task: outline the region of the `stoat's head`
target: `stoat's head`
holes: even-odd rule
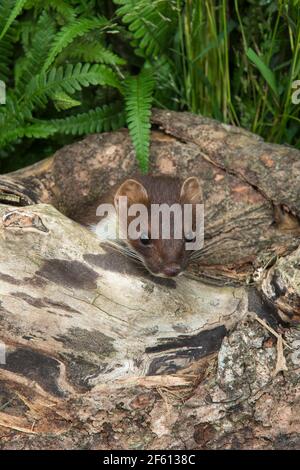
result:
[[[133,251],[152,275],[163,277],[175,277],[184,271],[194,251],[186,248],[195,244],[196,219],[196,204],[202,204],[202,193],[199,181],[196,177],[191,177],[182,182],[178,179],[164,176],[158,177],[145,176],[137,179],[129,179],[122,183],[116,192],[113,199],[118,215],[122,196],[127,198],[128,210],[135,208],[134,204],[140,204],[148,210],[147,226],[138,227],[140,233],[134,237],[130,236],[130,224],[137,220],[135,215],[130,215],[123,224],[122,230],[126,232],[126,243],[129,249]],[[168,205],[170,226],[169,238],[164,237],[163,226],[166,221],[164,216],[158,216],[158,229],[156,228],[156,236],[153,232],[153,227],[151,220],[153,206],[162,204]],[[188,226],[183,218],[185,204],[191,205],[192,216]],[[170,209],[174,204],[181,209],[181,220]]]

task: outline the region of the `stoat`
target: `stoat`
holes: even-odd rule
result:
[[[126,255],[143,264],[152,275],[162,277],[175,277],[184,272],[189,262],[198,257],[199,249],[190,249],[195,243],[196,233],[198,229],[196,221],[197,216],[196,207],[203,204],[202,193],[199,180],[195,177],[190,177],[182,181],[180,178],[167,176],[149,176],[136,176],[126,180],[121,184],[117,186],[105,197],[88,209],[82,222],[93,230],[102,242],[110,244]],[[191,207],[191,221],[187,224],[182,218],[181,229],[179,236],[176,225],[179,219],[174,216],[171,210],[170,223],[170,237],[166,239],[162,234],[162,225],[164,221],[162,217],[159,218],[158,236],[153,237],[150,215],[152,206],[162,204],[171,207],[175,204],[184,213],[186,204]],[[148,224],[136,237],[130,237],[128,229],[129,225],[135,218],[131,215],[127,218],[126,226],[120,227],[120,201],[126,197],[128,210],[135,207],[134,204],[141,204],[147,208],[149,215]],[[115,212],[108,217],[104,226],[103,222],[104,216],[96,213],[96,207],[101,207],[101,204],[110,204],[115,208]],[[111,230],[117,236],[115,240],[111,240]],[[122,232],[122,239],[119,237]]]

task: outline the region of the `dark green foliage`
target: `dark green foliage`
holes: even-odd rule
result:
[[[190,111],[219,119],[224,122],[243,126],[261,135],[268,140],[300,146],[300,105],[292,103],[293,83],[300,78],[300,4],[298,0],[247,0],[243,2],[224,0],[49,0],[0,0],[0,79],[5,82],[7,90],[6,105],[0,105],[0,171],[6,171],[31,163],[52,153],[59,147],[70,142],[80,135],[111,130],[127,124],[141,169],[147,172],[149,151],[151,106]]]
[[[167,52],[173,41],[173,35],[177,25],[177,2],[173,0],[115,0],[114,3],[121,6],[117,9],[117,14],[121,17],[124,24],[128,25],[128,29],[132,34],[132,44],[136,49],[137,53],[142,56],[155,59],[162,54],[163,51]]]
[[[113,130],[117,129],[125,125],[125,116],[122,102],[115,102],[115,103],[96,108],[85,113],[79,114],[62,119],[51,120],[49,123],[53,128],[55,132],[62,132],[66,134],[78,135]]]
[[[1,58],[0,77],[7,85],[6,105],[0,107],[0,156],[5,159],[16,152],[29,151],[26,142],[32,142],[32,148],[41,139],[48,139],[56,135],[78,135],[113,130],[125,125],[126,116],[138,158],[143,170],[147,169],[149,140],[149,125],[153,86],[150,73],[131,78],[125,67],[127,61],[115,51],[109,41],[113,42],[112,36],[121,32],[122,28],[113,21],[97,11],[97,2],[88,2],[72,1],[68,3],[61,0],[50,1],[46,4],[40,0],[4,0],[0,8],[0,44]],[[112,90],[110,102],[104,101],[99,93],[95,92],[95,86]],[[90,97],[83,93],[84,88],[92,89]],[[6,170],[10,166],[5,164],[1,166]],[[138,87],[130,86],[136,82]],[[102,97],[110,95],[103,92]]]
[[[148,172],[148,161],[150,134],[150,118],[154,84],[152,74],[146,71],[142,71],[138,76],[132,76],[127,78],[125,82],[125,99],[126,119],[130,135],[136,151],[136,156],[140,164],[140,167],[143,172]]]

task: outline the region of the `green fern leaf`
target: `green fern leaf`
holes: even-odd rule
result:
[[[6,25],[7,19],[10,15],[14,8],[15,4],[15,0],[1,0],[0,5],[0,31],[2,31]]]
[[[107,85],[121,89],[121,85],[119,79],[113,71],[104,65],[92,64],[83,64],[79,63],[75,65],[69,64],[66,67],[52,68],[49,73],[42,73],[33,78],[25,89],[23,100],[24,107],[33,108],[35,105],[43,107],[46,105],[48,99],[52,97],[54,93],[63,92],[72,95],[75,91],[79,91],[84,87],[91,85]]]
[[[14,95],[12,95],[10,92],[7,97],[6,103],[6,107],[0,107],[0,149],[7,149],[8,146],[16,142],[20,139],[24,137],[24,131],[26,124],[25,125],[26,118],[32,118],[19,111],[19,107]]]
[[[20,109],[18,101],[16,96],[13,91],[9,89],[6,95],[6,102],[5,106],[0,106],[0,121],[2,129],[0,128],[4,135],[6,131],[6,126],[10,126],[17,127],[24,122],[26,118],[31,118],[30,113],[24,112]]]
[[[5,135],[4,133],[0,135],[0,148],[4,148],[8,145],[15,142],[19,139],[23,137],[24,137],[25,128],[22,126],[18,127],[20,126],[12,125],[14,124],[8,125],[6,123],[5,130]]]
[[[47,124],[37,122],[33,124],[28,124],[11,126],[6,126],[6,134],[0,138],[0,147],[4,148],[21,139],[25,137],[30,138],[34,138],[38,139],[47,138],[57,132],[57,129],[48,122]]]
[[[42,67],[49,53],[49,48],[53,40],[55,33],[55,28],[54,23],[50,16],[45,11],[39,18],[37,22],[36,29],[33,34],[30,43],[30,47],[27,53],[22,60],[17,61],[15,72],[16,92],[19,96],[26,86],[33,77],[41,72]]]
[[[127,78],[125,82],[125,95],[126,119],[129,131],[135,150],[137,159],[141,169],[144,173],[148,171],[149,161],[150,127],[151,106],[153,97],[154,81],[152,76],[149,72],[143,71],[137,76],[132,76]]]
[[[60,32],[56,36],[53,45],[49,53],[44,65],[42,69],[44,72],[49,69],[50,66],[54,61],[58,54],[76,38],[84,35],[88,32],[94,29],[98,28],[102,29],[110,25],[110,21],[103,17],[98,17],[93,19],[87,18],[77,19],[63,27]]]
[[[56,119],[48,121],[39,120],[26,129],[26,135],[32,137],[48,137],[56,133],[65,134],[80,135],[98,132],[114,130],[124,126],[125,122],[125,116],[123,110],[122,102],[117,102],[111,104],[96,108],[87,112],[61,119]]]
[[[5,23],[0,24],[1,31],[0,36],[0,40],[2,39],[16,18],[21,12],[26,3],[27,0],[15,0],[13,3],[14,6],[11,9],[7,19]]]
[[[78,106],[82,105],[80,101],[74,99],[67,94],[63,92],[57,92],[53,94],[52,99],[54,103],[55,108],[59,111],[62,110],[67,110],[77,106]]]
[[[34,8],[38,12],[49,11],[50,10],[57,12],[64,20],[70,21],[74,19],[76,15],[74,8],[67,2],[63,0],[52,0],[46,3],[45,0],[27,0],[26,7],[27,9]]]
[[[56,130],[55,126],[50,126],[52,125],[48,122],[44,123],[42,122],[39,122],[29,125],[23,129],[23,137],[39,139],[47,138],[52,135],[56,133],[57,130]]]
[[[0,80],[7,82],[11,74],[12,65],[13,49],[13,32],[11,27],[5,36],[0,41]],[[16,0],[1,0],[0,5],[0,31],[4,26],[7,18],[12,10]]]
[[[19,139],[26,137],[39,139],[46,138],[56,134],[64,134],[81,135],[118,129],[124,126],[125,122],[125,115],[123,110],[123,106],[121,102],[117,102],[111,104],[96,108],[87,112],[61,119],[47,120],[49,121],[39,120],[35,120],[31,123],[21,125],[17,123],[6,125],[6,130],[5,135],[0,136],[0,148],[5,148],[10,144],[15,142]]]
[[[43,7],[49,10],[51,9],[56,11],[64,18],[68,21],[70,21],[74,19],[76,15],[74,8],[70,5],[68,1],[67,2],[63,0],[50,0],[52,1],[45,5],[45,1],[41,0]]]
[[[64,62],[67,58],[78,59],[85,62],[89,62],[100,63],[115,66],[123,65],[127,62],[125,60],[106,47],[102,44],[94,42],[77,42],[73,45],[68,47],[62,52],[58,58],[58,62],[60,63]]]
[[[1,59],[0,66],[0,80],[6,82],[9,80],[11,73],[12,64],[13,50],[12,39],[10,34],[8,33],[0,42],[0,55]]]
[[[114,130],[124,126],[125,122],[125,116],[121,102],[117,102],[112,104],[101,107],[98,107],[86,113],[83,113],[63,119],[52,120],[50,124],[56,126],[57,132],[66,134],[79,135]]]
[[[142,51],[142,55],[149,57],[156,57],[164,52],[168,49],[170,40],[177,26],[177,0],[154,0],[150,2],[147,0],[115,0],[113,2],[121,6],[117,10],[117,14],[122,17],[123,23],[127,24],[129,29],[132,33],[134,38],[133,45],[138,51]]]

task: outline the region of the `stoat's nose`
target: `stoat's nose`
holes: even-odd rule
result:
[[[173,277],[177,276],[180,272],[181,271],[181,267],[178,265],[174,263],[172,264],[166,265],[163,269],[163,274],[169,277]]]

